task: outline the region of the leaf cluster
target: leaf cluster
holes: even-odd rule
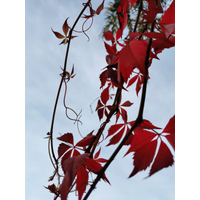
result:
[[[52,31],[58,39],[62,39],[61,44],[67,44],[66,56],[61,76],[61,80],[54,108],[51,128],[48,134],[49,146],[48,144],[50,158],[55,169],[54,173],[49,180],[52,181],[57,175],[58,181],[58,185],[53,184],[45,187],[55,195],[54,199],[61,197],[61,200],[66,200],[70,192],[77,191],[79,200],[86,200],[101,179],[110,184],[105,172],[123,146],[128,147],[128,151],[124,156],[131,153],[133,156],[133,169],[130,174],[129,178],[150,167],[149,177],[162,169],[173,165],[174,161],[173,154],[175,150],[175,115],[171,118],[162,131],[157,131],[163,128],[154,125],[148,120],[143,117],[144,106],[146,97],[147,83],[150,79],[149,72],[153,59],[159,59],[158,55],[164,50],[175,46],[175,0],[165,12],[163,12],[162,1],[154,0],[116,0],[110,10],[116,12],[118,23],[116,33],[109,30],[104,32],[104,44],[107,52],[106,59],[107,65],[99,76],[101,93],[97,102],[96,111],[100,122],[102,122],[97,132],[93,130],[79,141],[75,144],[75,134],[67,132],[57,138],[60,142],[57,152],[59,157],[55,156],[53,145],[53,128],[55,113],[62,84],[65,83],[65,91],[63,100],[66,111],[66,116],[68,109],[72,110],[76,116],[76,119],[67,118],[78,124],[80,122],[78,114],[66,105],[65,101],[67,90],[67,83],[75,76],[73,67],[70,73],[66,71],[66,67],[70,43],[71,39],[76,38],[72,35],[76,24],[81,17],[87,20],[101,13],[104,7],[104,0],[95,11],[92,7],[91,0],[88,0],[86,4],[83,4],[83,8],[71,29],[66,19],[62,27],[64,35],[58,32]],[[138,117],[134,120],[129,120],[127,108],[135,105],[130,100],[122,101],[123,93],[128,91],[129,87],[135,87],[135,91],[137,96],[141,93],[140,106],[138,110]],[[128,26],[131,9],[134,5],[138,5],[137,17],[134,22],[134,28],[131,24],[131,29],[128,37],[123,38],[123,33]],[[100,156],[101,152],[101,145],[100,138],[107,143],[107,147],[111,145],[116,145],[116,148],[110,158],[103,158]],[[108,133],[104,130],[114,116],[116,122],[108,128]],[[90,12],[89,16],[84,14],[86,7]],[[158,13],[162,15],[161,20],[156,19]],[[82,33],[86,34],[85,31],[82,25]],[[140,25],[146,27],[141,30]],[[59,170],[62,170],[63,174],[61,176]],[[94,175],[97,177],[93,180]],[[59,182],[62,178],[62,183]],[[85,196],[82,195],[86,192]]]

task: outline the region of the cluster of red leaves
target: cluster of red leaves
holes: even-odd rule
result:
[[[117,66],[117,80],[115,80],[115,86],[118,87],[121,82],[120,87],[123,87],[123,82],[127,83],[128,79],[136,67],[143,76],[147,77],[145,67],[145,63],[148,40],[136,40],[137,36],[143,35],[149,38],[152,38],[152,48],[150,53],[149,62],[150,67],[153,58],[158,59],[157,54],[162,52],[166,48],[172,48],[175,44],[175,36],[172,34],[175,34],[175,2],[174,0],[169,8],[164,14],[160,22],[155,24],[155,28],[157,29],[157,32],[148,32],[142,33],[134,32],[130,33],[130,41],[124,41],[125,45],[118,42],[118,38],[122,37],[123,31],[127,23],[126,15],[127,15],[128,0],[122,0],[118,9],[119,19],[120,26],[116,34],[116,40],[111,31],[108,31],[104,33],[105,38],[107,41],[111,41],[112,44],[110,45],[104,42],[109,58],[107,55],[106,60],[108,64],[107,69],[110,65],[110,67]],[[156,0],[149,0],[148,10],[142,10],[146,14],[142,17],[146,20],[142,23],[146,24],[151,23],[155,20],[156,15],[163,12],[162,7],[159,0],[156,5]],[[117,52],[117,44],[124,48]],[[116,74],[113,78],[107,75],[107,78],[116,79]],[[138,80],[137,88],[139,86],[141,81]],[[131,1],[132,6],[136,1]],[[105,71],[100,75],[100,79],[103,75]],[[161,30],[157,27],[160,26]],[[120,79],[123,78],[123,81]],[[139,89],[135,90],[138,91]]]
[[[169,143],[170,143],[174,150],[175,150],[175,116],[173,116],[169,121],[165,128],[164,129],[161,133],[157,133],[154,129],[159,129],[158,127],[150,126],[151,125],[144,126],[140,126],[134,130],[134,136],[132,137],[132,141],[130,145],[130,147],[126,154],[126,155],[131,152],[134,152],[134,157],[133,155],[134,163],[133,161],[134,167],[134,168],[132,172],[129,177],[133,176],[140,171],[145,170],[153,162],[152,167],[151,165],[149,176],[164,168],[171,166],[174,162],[173,156],[170,150],[168,145],[164,142],[166,138]],[[157,153],[156,149],[158,149]],[[144,124],[146,124],[145,121]],[[168,133],[167,135],[165,134]]]
[[[148,79],[150,75],[146,74],[145,63],[149,38],[152,38],[152,42],[150,54],[148,62],[150,67],[153,59],[158,59],[157,55],[162,52],[165,48],[172,48],[175,44],[175,0],[164,14],[160,22],[155,24],[156,32],[130,33],[130,41],[124,40],[123,42],[119,42],[124,30],[127,25],[127,17],[129,6],[132,7],[138,0],[121,0],[117,10],[119,25],[115,38],[110,30],[104,33],[105,39],[111,42],[111,45],[105,42],[104,43],[107,53],[106,59],[107,65],[104,71],[100,74],[101,88],[108,85],[103,89],[97,104],[96,110],[100,121],[104,116],[107,117],[112,106],[107,104],[112,97],[110,90],[115,87],[125,90],[136,82],[136,95],[140,91],[144,78]],[[171,166],[174,162],[173,156],[170,149],[170,145],[175,151],[175,116],[173,116],[160,134],[156,130],[161,128],[155,126],[147,120],[144,120],[131,134],[124,145],[130,145],[126,155],[133,152],[133,162],[134,168],[129,177],[132,177],[140,171],[145,170],[150,166],[150,171],[149,176],[166,167]],[[96,137],[92,131],[83,139],[74,145],[73,133],[67,133],[58,138],[62,142],[58,148],[58,161],[60,161],[64,176],[61,186],[57,188],[54,184],[45,187],[55,194],[55,199],[61,195],[61,200],[66,200],[75,182],[78,193],[78,199],[81,200],[88,184],[89,174],[91,172],[98,174],[102,168],[101,163],[107,162],[107,160],[99,157],[101,149],[91,158],[89,153],[85,153],[86,148],[94,141]],[[116,123],[109,128],[107,138],[111,136],[108,146],[117,144],[129,131],[136,121],[127,122],[128,118],[127,112],[123,107],[130,107],[133,103],[126,101],[121,104],[121,97],[116,115]],[[153,23],[157,14],[163,12],[162,7],[159,0],[146,0],[148,3],[148,10],[143,10],[143,19],[145,24]],[[76,36],[69,37],[68,33],[70,28],[67,23],[67,18],[62,27],[64,35],[52,30],[56,37],[64,40],[59,44],[65,44]],[[96,10],[92,9],[91,1],[88,5],[91,14],[83,16],[86,20],[101,12],[103,8],[105,0],[100,5]],[[123,123],[117,124],[118,120],[121,115]],[[104,173],[102,179],[109,182]],[[148,39],[137,39],[141,35]],[[118,52],[117,48],[117,44],[121,48]],[[133,72],[137,75],[130,77]],[[127,83],[126,89],[123,84]],[[140,72],[134,72],[135,69]]]
[[[153,161],[150,171],[149,176],[166,167],[170,166],[174,163],[173,156],[168,145],[165,142],[166,139],[175,151],[175,115],[169,121],[165,128],[161,133],[157,133],[156,129],[161,129],[155,126],[147,120],[143,120],[142,124],[134,130],[134,134],[131,134],[128,139],[124,145],[130,145],[130,146],[125,156],[130,153],[134,152],[133,160],[134,168],[132,172],[129,177],[133,176],[140,171],[145,170]],[[112,125],[109,129],[107,137],[113,136],[107,146],[117,144],[120,140],[122,138],[123,134],[127,134],[130,128],[134,123],[134,121],[125,123]],[[157,151],[156,153],[156,149],[158,149]]]
[[[112,95],[109,94],[109,88],[111,87],[111,83],[102,91],[99,101],[98,99],[96,110],[98,114],[99,120],[101,120],[105,114],[105,117],[107,117],[110,110],[111,110],[112,106],[110,105],[106,105],[108,101],[108,100],[112,98]],[[131,101],[127,101],[122,104],[118,106],[118,111],[116,115],[116,124],[121,114],[121,116],[124,122],[127,122],[127,111],[122,107],[130,107],[133,103],[129,102]],[[120,100],[119,104],[121,102],[121,98]]]
[[[61,143],[58,148],[58,159],[61,159],[61,165],[64,173],[64,177],[60,188],[56,188],[54,184],[47,187],[46,188],[50,190],[50,192],[56,194],[56,199],[60,194],[61,196],[61,200],[66,200],[67,197],[69,193],[72,188],[74,180],[76,183],[76,189],[78,192],[79,200],[81,200],[82,196],[86,189],[87,184],[88,186],[89,173],[92,172],[96,174],[102,169],[101,163],[107,162],[107,160],[102,158],[99,158],[101,148],[96,154],[95,154],[93,159],[89,158],[89,154],[85,153],[81,154],[80,151],[85,151],[86,147],[91,143],[96,136],[92,135],[93,131],[90,133],[84,138],[74,145],[74,141],[73,134],[71,133],[67,133],[58,138],[56,138],[65,143]],[[102,179],[106,181],[110,184],[104,173]],[[75,179],[76,176],[76,181]]]
[[[106,82],[108,82],[108,86],[102,91],[100,100],[98,102],[96,109],[100,120],[102,119],[104,114],[108,117],[108,111],[112,108],[106,104],[109,98],[109,86],[120,88],[126,90],[123,83],[127,83],[126,89],[136,82],[136,94],[138,95],[139,92],[143,83],[144,78],[148,79],[150,75],[146,74],[145,63],[147,49],[149,38],[152,38],[152,42],[149,60],[149,68],[153,59],[158,59],[157,55],[165,49],[175,46],[175,0],[172,3],[168,9],[164,14],[160,22],[154,24],[156,32],[149,32],[147,31],[143,33],[134,32],[130,33],[130,41],[124,40],[124,44],[118,41],[121,36],[122,38],[123,31],[127,24],[127,11],[130,5],[128,0],[121,0],[120,4],[117,10],[119,22],[120,26],[116,34],[115,38],[111,31],[104,32],[105,40],[110,41],[111,45],[105,42],[104,41],[105,48],[108,54],[106,58],[108,65],[104,71],[100,74],[101,88],[105,86]],[[161,169],[172,165],[174,161],[173,156],[165,141],[167,140],[175,150],[175,115],[169,122],[162,133],[158,133],[153,129],[158,129],[158,127],[153,126],[149,121],[145,120],[134,131],[124,145],[131,145],[126,155],[131,152],[134,152],[134,169],[130,176],[130,177],[134,176],[137,172],[144,170],[152,163],[149,176],[150,176]],[[116,124],[120,115],[121,115],[124,123],[112,125],[108,130],[108,134],[106,138],[111,137],[111,138],[107,146],[117,144],[123,136],[127,134],[134,122],[135,121],[127,122],[127,114],[126,110],[121,108],[122,104],[119,108],[120,112],[117,113]],[[153,23],[157,14],[163,13],[163,10],[160,1],[148,0],[148,10],[143,10],[144,13],[143,18],[145,24]],[[137,37],[143,35],[147,39],[137,39]],[[119,52],[117,49],[117,44],[122,48]],[[130,102],[126,100],[125,105],[130,106]],[[130,77],[133,72],[137,73],[132,78]],[[131,6],[137,1],[131,1]],[[134,72],[136,68],[139,72]],[[164,134],[168,132],[168,136]]]

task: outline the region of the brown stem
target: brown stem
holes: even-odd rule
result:
[[[66,70],[67,62],[69,51],[70,44],[71,40],[72,32],[83,13],[89,4],[91,0],[87,0],[89,1],[87,2],[77,18],[74,24],[69,33],[69,39],[66,52],[64,64],[64,68],[62,77],[60,83],[59,88],[58,90],[56,99],[53,112],[51,126],[50,130],[49,134],[50,132],[51,145],[51,149],[52,155],[56,165],[56,170],[58,170],[58,162],[55,155],[53,145],[53,131],[55,116],[56,111],[57,107],[58,101],[60,94],[61,89],[63,81],[64,81],[66,74]]]
[[[143,0],[140,0],[140,4],[139,9],[137,15],[135,24],[133,32],[136,32],[136,30],[139,20],[140,14],[143,8]]]

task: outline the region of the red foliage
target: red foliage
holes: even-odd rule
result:
[[[130,33],[130,41],[125,40],[118,42],[119,38],[122,38],[123,32],[127,25],[127,17],[129,10],[138,0],[121,0],[117,12],[119,22],[119,26],[115,37],[109,29],[104,34],[106,40],[112,44],[104,42],[105,48],[108,54],[106,58],[107,65],[104,70],[100,75],[101,88],[102,90],[96,108],[97,113],[100,121],[103,117],[107,117],[113,108],[117,108],[115,124],[110,126],[106,138],[111,137],[107,146],[119,144],[127,135],[127,140],[121,145],[127,145],[129,148],[126,154],[133,153],[133,163],[134,167],[129,177],[136,175],[137,173],[150,167],[149,177],[150,176],[162,169],[173,165],[174,161],[173,154],[170,149],[175,150],[175,114],[169,121],[162,132],[158,133],[159,127],[153,125],[150,121],[142,119],[141,115],[138,123],[139,116],[135,121],[128,121],[128,115],[125,108],[132,106],[132,103],[128,100],[121,104],[121,91],[127,91],[128,88],[135,83],[136,91],[137,96],[146,80],[150,78],[147,70],[151,65],[153,59],[158,59],[157,55],[165,49],[175,46],[175,0],[172,3],[163,15],[159,23],[154,23],[156,15],[163,12],[161,4],[159,0],[148,0],[148,9],[143,11],[143,21],[141,23],[154,25],[155,32],[145,31],[140,33],[134,32]],[[99,146],[99,135],[93,135],[94,130],[87,135],[75,144],[73,133],[67,133],[57,138],[59,140],[63,142],[59,144],[58,151],[58,157],[56,162],[60,162],[65,176],[59,189],[53,184],[46,187],[49,191],[55,194],[55,199],[61,194],[61,200],[66,200],[68,195],[72,188],[74,183],[78,192],[78,199],[81,200],[88,184],[89,177],[89,173],[94,173],[110,184],[104,172],[101,163],[105,163],[109,160],[100,157],[101,148],[94,154],[96,146]],[[58,32],[52,31],[58,39],[62,39],[61,45],[68,43],[69,39],[73,39],[75,36],[68,37],[68,33],[70,28],[67,23],[68,17],[62,27],[64,35]],[[104,7],[104,0],[103,0],[96,10],[93,10],[91,2],[82,5],[89,7],[90,14],[81,16],[87,20],[93,18],[95,14],[99,15]],[[113,105],[108,105],[108,101],[112,98],[111,89],[118,89],[120,96],[116,96]],[[100,130],[109,120],[101,124]],[[121,116],[122,123],[117,123]],[[144,40],[141,36],[144,36]],[[120,49],[118,52],[118,46]]]

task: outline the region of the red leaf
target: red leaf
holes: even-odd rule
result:
[[[160,1],[150,0],[149,0],[148,11],[143,10],[146,14],[143,18],[147,20],[148,23],[152,23],[153,22],[155,18],[158,13],[163,13],[163,11]]]
[[[98,162],[93,159],[89,158],[87,158],[85,164],[85,165],[87,168],[89,170],[96,174],[100,171],[102,167],[101,164],[98,163]]]
[[[106,104],[109,99],[109,86],[103,90],[101,94],[101,99],[103,103],[103,104],[107,105]]]
[[[172,166],[172,165],[174,162],[173,156],[170,151],[166,144],[161,140],[161,142],[157,155],[153,164],[150,171],[149,176],[150,176],[160,170],[167,167]]]
[[[129,101],[127,101],[125,102],[119,106],[129,107],[134,104]]]
[[[105,146],[113,145],[119,142],[124,132],[125,128],[125,125],[119,132],[110,139],[109,144],[108,144]]]
[[[61,143],[58,148],[58,158],[60,158],[70,147],[70,146],[63,143]]]
[[[112,135],[122,128],[124,125],[125,124],[116,124],[114,125],[113,125],[109,128],[107,137],[106,138]]]
[[[116,59],[117,61],[118,56],[116,55],[107,55],[106,58],[106,63],[107,61],[108,65],[112,65],[115,64]]]
[[[116,34],[116,40],[117,40],[122,36],[123,32],[123,31],[125,28],[127,24],[127,15],[129,7],[129,3],[128,0],[121,0],[120,3],[120,4],[117,9],[118,18],[120,26]]]
[[[108,53],[108,54],[112,55],[116,55],[116,51],[113,45],[112,47],[105,42],[104,43],[105,47]]]
[[[112,69],[111,67],[108,67],[108,71],[106,77],[111,79],[111,82],[113,86],[123,89],[127,91],[123,86],[124,81],[122,76],[119,77],[121,77],[120,82],[118,81],[117,76],[117,71]]]
[[[55,194],[55,195],[59,194],[57,192],[57,186],[56,188],[55,184],[51,184],[53,185],[50,185],[47,187],[44,188],[49,189],[50,192]]]
[[[98,16],[103,9],[104,7],[104,1],[106,0],[103,0],[103,1],[99,7],[97,8],[96,13]]]
[[[120,71],[125,82],[127,82],[128,79],[132,72],[134,67],[138,68],[143,75],[146,75],[145,66],[145,61],[147,48],[147,44],[145,41],[139,40],[133,40],[127,45],[119,52],[118,65],[118,81],[120,80],[119,75]]]
[[[104,31],[104,36],[107,41],[110,41],[111,40],[113,44],[115,40],[113,35],[111,31],[109,30],[105,32]]]
[[[68,159],[63,162],[63,168],[65,175],[60,189],[61,199],[62,200],[66,200],[67,196],[68,196],[69,190],[71,186],[76,175],[80,165],[84,163],[89,154],[84,154],[74,157]]]
[[[140,125],[141,128],[148,129],[162,129],[159,127],[155,126],[149,121],[144,119],[142,123]]]
[[[166,133],[175,134],[175,114],[169,121],[168,123],[162,132],[162,133]]]
[[[100,165],[97,161],[90,158],[87,158],[85,162],[85,165],[89,171],[91,171],[96,174],[102,169],[101,163]],[[104,181],[105,180],[110,184],[109,180],[106,178],[105,173],[103,176]]]
[[[156,135],[155,133],[141,129],[142,128],[136,128],[134,131],[134,133],[130,148],[129,149],[125,155],[126,155],[131,152],[133,152],[139,149],[145,145],[151,142],[152,140]]]
[[[103,158],[99,158],[95,160],[98,162],[103,163],[104,163],[108,161],[108,160]]]
[[[136,86],[136,93],[138,97],[138,94],[141,88],[141,86],[143,83],[143,76],[138,76],[138,78]]]
[[[81,200],[82,197],[84,192],[85,192],[86,187],[88,183],[88,173],[86,169],[81,165],[80,164],[79,169],[77,173],[76,189],[77,191],[78,189],[78,199]]]
[[[62,158],[61,163],[61,165],[62,167],[65,160],[70,158],[71,156],[72,150],[74,149],[70,149],[70,150],[66,152]],[[63,167],[62,169],[64,170]]]
[[[138,77],[138,75],[135,75],[134,77],[130,79],[126,88],[130,87],[137,79]]]
[[[171,3],[171,4],[169,8],[165,11],[164,15],[163,15],[161,20],[160,23],[164,23],[168,24],[175,23],[175,0]]]
[[[107,79],[106,74],[107,76],[107,70],[106,70],[102,72],[99,77],[101,82],[101,85],[100,90],[105,84]]]
[[[133,176],[140,171],[145,170],[151,163],[154,157],[156,149],[157,144],[157,140],[155,140],[153,141],[148,143],[140,148],[136,150],[133,158],[134,160],[133,165],[134,163],[134,168],[132,172],[129,177],[129,178]]]
[[[63,141],[67,143],[69,143],[73,145],[74,144],[73,137],[72,133],[68,133],[63,135],[62,136],[57,138],[59,140]]]
[[[137,0],[130,0],[131,4],[131,6],[132,8],[133,4],[137,2]]]
[[[68,18],[67,18],[64,23],[62,28],[65,35],[66,36],[68,32],[69,28],[68,24],[67,23]]]
[[[94,155],[94,159],[97,159],[99,156],[101,149],[101,147],[98,152]]]
[[[98,112],[99,119],[100,121],[103,117],[103,110],[105,109],[102,108],[100,109],[98,109],[97,114]]]
[[[58,32],[53,31],[53,28],[52,31],[55,35],[57,38],[61,39],[65,38],[63,35]]]
[[[104,106],[99,99],[97,103],[96,111]]]
[[[76,146],[85,147],[89,145],[93,140],[96,136],[94,135],[89,135],[85,137],[80,141],[76,144]]]
[[[175,114],[169,121],[168,123],[162,132],[163,133],[170,133],[170,135],[165,136],[175,151]]]
[[[72,156],[73,157],[79,156],[80,154],[80,152],[75,149],[74,150]]]
[[[125,123],[127,122],[127,111],[125,109],[121,108],[120,107],[121,113],[120,113],[122,117],[122,118]]]

